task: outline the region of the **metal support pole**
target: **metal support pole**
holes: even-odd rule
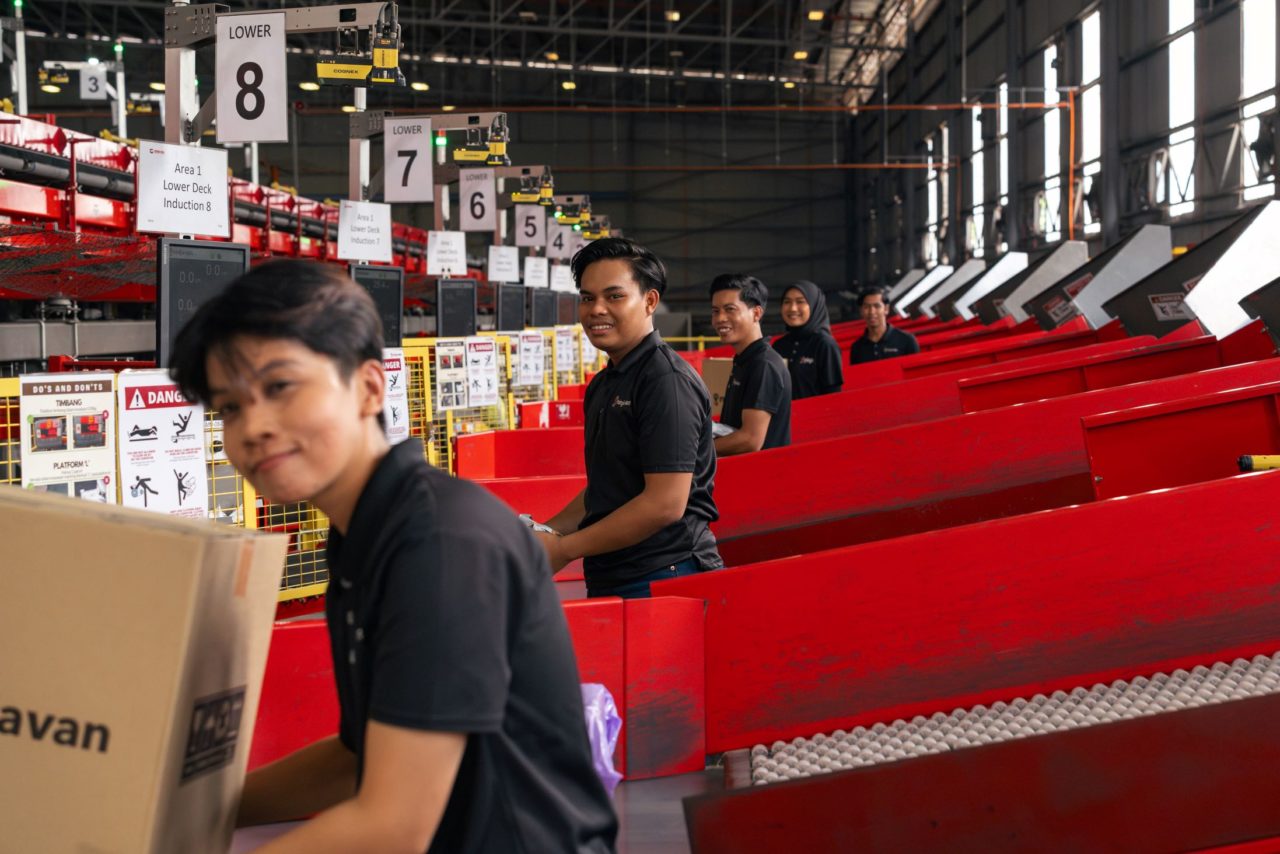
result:
[[[17,114],[22,115],[28,114],[27,71],[24,25],[22,23],[22,10],[21,6],[16,6],[14,12],[15,16],[19,21],[19,25],[16,29],[15,36],[14,82],[17,100]]]
[[[1101,127],[1102,163],[1101,173],[1093,180],[1101,180],[1101,208],[1103,245],[1110,246],[1119,241],[1121,233],[1121,195],[1124,182],[1120,151],[1120,136],[1119,121],[1104,120]],[[1119,34],[1123,19],[1123,8],[1121,0],[1104,0],[1100,8],[1101,92],[1102,115],[1112,119],[1117,118],[1121,86],[1120,75],[1120,41]]]
[[[259,151],[259,143],[255,141],[248,143],[247,149],[250,162],[249,167],[250,181],[256,185],[260,184]]]
[[[1009,184],[1008,202],[1003,212],[1003,222],[1009,251],[1019,249],[1020,200],[1019,190],[1022,174],[1021,137],[1019,122],[1020,111],[1010,110],[1007,132],[1009,157],[1008,162]],[[1006,0],[1004,21],[1006,37],[1006,82],[1008,86],[1010,101],[1023,100],[1015,95],[1020,82],[1019,63],[1022,51],[1018,0]],[[1103,9],[1110,3],[1104,2]]]
[[[115,109],[116,134],[123,139],[127,139],[127,107],[128,97],[123,66],[121,62],[115,74],[115,88],[116,92]]]
[[[971,196],[964,194],[966,170],[963,165],[971,148],[970,135],[971,125],[966,112],[952,113],[950,121],[952,146],[950,152],[944,152],[958,167],[943,173],[949,177],[944,186],[949,185],[950,209],[945,240],[940,251],[951,264],[958,266],[963,256],[963,201]],[[948,0],[943,10],[950,23],[947,42],[948,70],[946,77],[947,101],[964,102],[966,95],[964,88],[966,69],[964,63],[964,9],[960,0]],[[960,26],[956,26],[956,16],[961,18]]]
[[[366,201],[370,177],[370,143],[369,138],[349,139],[349,182],[348,199],[355,201]],[[362,112],[366,109],[367,93],[364,88],[355,88],[353,92],[353,103],[357,112]]]
[[[198,94],[196,84],[196,51],[194,47],[165,47],[165,91],[164,96],[165,118],[165,142],[172,144],[199,143],[199,139],[189,140],[187,130],[189,126],[193,127],[199,110]],[[187,0],[174,0],[173,7],[188,6]]]
[[[911,169],[902,173],[900,184],[904,189],[903,208],[903,226],[901,232],[904,243],[902,258],[904,272],[917,266],[919,239],[915,200],[918,182]],[[902,60],[907,66],[906,100],[909,105],[917,103],[915,61],[916,57],[916,37],[913,24],[908,20],[905,37],[906,50]],[[909,111],[905,118],[906,138],[910,153],[914,154],[921,143],[917,111]],[[887,124],[888,115],[887,111],[884,118]],[[886,143],[886,159],[889,151]],[[887,98],[887,80],[886,76],[886,94]]]

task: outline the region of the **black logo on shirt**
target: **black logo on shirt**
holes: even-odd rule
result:
[[[800,365],[809,365],[816,364],[816,359],[813,357],[802,357],[798,360]]]
[[[623,399],[620,396],[616,395],[610,406],[613,408],[626,408],[631,407],[632,401]]]

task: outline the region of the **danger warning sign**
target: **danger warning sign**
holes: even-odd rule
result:
[[[128,390],[126,401],[126,410],[132,410],[163,408],[189,407],[193,405],[183,397],[177,386],[170,384],[161,386],[134,387]]]

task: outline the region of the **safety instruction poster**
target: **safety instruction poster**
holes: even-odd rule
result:
[[[124,371],[119,376],[117,394],[119,416],[121,501],[124,505],[187,518],[204,519],[208,513],[208,496],[203,407],[186,400],[164,370],[151,371]]]
[[[584,330],[580,337],[580,343],[581,347],[583,364],[587,370],[593,370],[598,364],[600,352],[590,341],[588,336]]]
[[[116,504],[116,435],[113,373],[27,374],[20,377],[20,433],[23,487],[112,504]]]
[[[496,406],[500,402],[498,363],[498,344],[493,338],[471,337],[466,340],[466,359],[468,383],[468,405],[474,408]]]
[[[436,407],[439,411],[466,408],[468,403],[466,358],[465,354],[466,346],[465,339],[442,339],[437,342],[435,354],[436,360]]]
[[[556,372],[566,372],[576,370],[578,365],[578,357],[574,337],[574,328],[570,326],[555,326],[556,355]]]
[[[403,348],[387,348],[382,351],[385,380],[384,416],[386,437],[392,446],[408,439],[410,434],[408,390],[409,379]]]
[[[517,368],[515,386],[542,386],[543,378],[545,356],[545,344],[543,335],[539,332],[521,332],[518,339],[518,347]]]

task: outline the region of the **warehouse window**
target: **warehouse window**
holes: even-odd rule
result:
[[[1100,13],[1095,11],[1081,22],[1081,45],[1080,142],[1081,181],[1076,203],[1082,210],[1084,232],[1087,236],[1101,232],[1101,222],[1098,216],[1094,184],[1101,169],[1101,124],[1102,120],[1100,79],[1101,63]]]
[[[1195,207],[1195,178],[1194,174],[1196,143],[1194,123],[1195,115],[1195,32],[1189,31],[1174,40],[1169,46],[1169,129],[1168,147],[1169,155],[1162,194],[1169,207],[1170,216],[1175,217],[1191,213]],[[1194,0],[1169,0],[1169,33],[1173,34],[1188,28],[1194,23]]]
[[[981,258],[984,252],[985,202],[985,184],[984,143],[982,131],[982,106],[973,106],[971,110],[971,148],[970,167],[971,189],[971,207],[970,220],[965,237],[966,243],[972,257]]]
[[[931,136],[925,140],[926,154],[926,232],[922,239],[921,256],[926,267],[932,267],[938,263],[939,195],[939,172],[936,166],[934,153],[935,149],[934,138]]]
[[[1047,108],[1044,117],[1044,191],[1036,213],[1041,232],[1047,241],[1054,241],[1061,238],[1060,214],[1062,189],[1061,170],[1061,113],[1058,107]],[[1056,45],[1050,45],[1043,53],[1044,82],[1044,103],[1056,104],[1059,98],[1057,70],[1056,65],[1058,53]]]
[[[1276,52],[1275,48],[1276,0],[1243,0],[1241,7],[1241,99],[1247,101],[1241,112],[1241,128],[1243,147],[1241,154],[1241,182],[1243,199],[1250,200],[1269,197],[1274,194],[1274,173],[1260,176],[1255,154],[1250,148],[1258,139],[1261,128],[1260,114],[1274,110],[1276,103]],[[1271,167],[1274,171],[1274,152]]]
[[[1002,82],[999,87],[998,100],[998,145],[999,167],[999,202],[1002,207],[1008,204],[1009,182],[1009,111],[1008,107],[1009,99],[1009,86],[1007,82]]]

